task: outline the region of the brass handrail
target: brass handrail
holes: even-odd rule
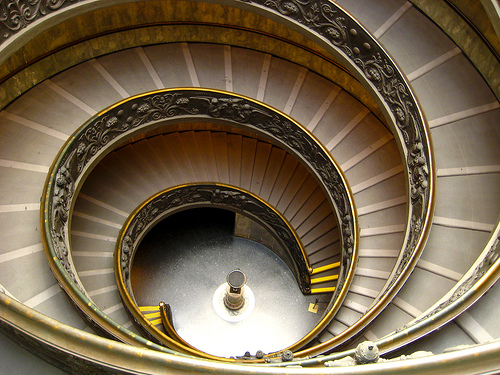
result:
[[[200,182],[174,186],[159,192],[147,199],[136,208],[131,213],[121,229],[115,248],[115,271],[117,283],[122,294],[133,294],[131,289],[129,272],[132,260],[139,244],[148,230],[161,220],[186,208],[205,207],[213,206],[233,211],[251,217],[267,229],[283,247],[287,259],[282,259],[294,275],[301,290],[305,294],[309,294],[311,285],[310,274],[312,270],[308,256],[298,235],[286,218],[273,207],[253,193],[241,188],[223,183],[204,183]]]
[[[176,341],[181,343],[186,346],[191,346],[187,342],[180,337],[174,327],[172,321],[172,311],[170,305],[163,303],[165,302],[159,302],[160,315],[161,321],[166,331],[168,336],[169,336]]]
[[[170,188],[156,194],[139,205],[129,216],[122,228],[117,241],[114,256],[114,263],[116,280],[122,300],[135,321],[152,336],[169,347],[173,349],[188,353],[188,349],[197,350],[180,338],[173,329],[172,335],[166,335],[147,319],[139,307],[135,300],[131,278],[132,261],[139,245],[147,231],[161,220],[187,207],[194,208],[212,206],[238,211],[243,214],[251,215],[265,224],[274,232],[289,239],[282,244],[288,248],[298,270],[291,269],[298,279],[298,283],[304,293],[310,291],[311,282],[309,275],[311,269],[305,252],[298,236],[285,218],[277,211],[255,195],[242,189],[219,183],[193,183]],[[333,314],[326,314],[317,325],[322,326],[331,320]],[[171,328],[168,319],[164,323],[165,317],[161,313],[162,321],[167,329]],[[199,356],[210,358],[206,353],[200,351]],[[300,339],[295,345],[300,346],[305,344]],[[336,280],[340,275],[335,275]],[[270,222],[264,223],[266,219]]]
[[[406,173],[408,204],[408,219],[403,247],[390,279],[367,314],[342,334],[323,344],[315,350],[309,350],[300,354],[309,355],[333,348],[342,341],[358,333],[386,307],[402,286],[415,266],[428,236],[434,204],[434,193],[435,177],[429,130],[418,104],[404,76],[396,65],[376,40],[356,21],[346,12],[335,4],[324,0],[317,0],[301,4],[291,1],[290,7],[282,7],[280,2],[261,0],[245,2],[245,7],[252,11],[267,14],[285,24],[293,25],[302,33],[338,57],[365,85],[379,103],[400,148]],[[348,292],[346,288],[338,289],[336,301],[342,301]],[[353,281],[354,273],[346,273],[341,271],[347,282]],[[347,215],[339,220],[353,221],[356,217]],[[357,241],[358,234],[351,231],[351,241]],[[341,307],[335,305],[329,312]]]

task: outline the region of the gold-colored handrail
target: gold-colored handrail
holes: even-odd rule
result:
[[[173,325],[172,318],[172,313],[170,305],[163,303],[165,302],[160,302],[159,305],[161,321],[168,335],[177,341],[187,346],[191,346],[184,340],[179,336],[175,329]]]
[[[409,149],[402,152],[406,165],[408,180],[408,196],[411,203],[410,216],[417,223],[409,222],[405,237],[405,247],[398,261],[391,279],[371,312],[372,318],[378,314],[397,292],[415,265],[428,235],[429,221],[432,211],[434,176],[429,133],[425,126],[422,115],[418,109],[418,105],[401,73],[376,41],[354,20],[340,8],[335,8],[336,12],[346,16],[329,19],[330,12],[320,14],[324,18],[320,28],[317,23],[305,22],[302,18],[307,17],[308,11],[295,15],[283,9],[273,7],[272,2],[255,1],[245,2],[249,9],[253,7],[261,12],[276,15],[288,22],[294,22],[303,32],[314,40],[318,40],[345,62],[363,80],[380,103],[393,130],[396,140],[401,144],[409,142]],[[349,30],[350,35],[355,35],[358,41],[365,42],[359,45],[350,44],[354,39],[345,38],[345,30]],[[352,281],[353,272],[344,272],[346,281]],[[384,59],[373,58],[377,52],[384,55]],[[324,7],[334,7],[334,4],[326,3]],[[345,297],[346,293],[340,292],[338,297]],[[357,259],[354,245],[353,259]],[[353,234],[353,238],[357,242],[357,234]],[[76,274],[68,277],[76,278]],[[354,216],[349,219],[356,221]],[[426,164],[421,168],[420,163]]]

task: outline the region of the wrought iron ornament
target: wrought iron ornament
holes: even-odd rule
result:
[[[66,6],[79,1],[80,0],[0,0],[0,30],[2,37],[0,40],[0,44],[16,33],[22,30],[32,23],[38,20],[48,14],[58,10]]]

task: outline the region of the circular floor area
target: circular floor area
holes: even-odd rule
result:
[[[254,355],[258,350],[268,353],[283,349],[299,340],[315,326],[321,317],[331,294],[303,296],[291,271],[279,257],[266,247],[254,241],[233,236],[234,214],[228,211],[208,209],[197,209],[183,212],[169,217],[157,225],[142,242],[133,262],[132,273],[133,292],[139,306],[155,306],[161,301],[171,305],[175,329],[182,338],[198,349],[214,355],[229,357],[243,356],[247,351]],[[238,267],[247,275],[247,283],[255,298],[254,310],[241,321],[232,322],[222,318],[217,314],[213,305],[214,293],[226,281],[227,274]],[[317,304],[318,313],[308,312],[310,303]]]

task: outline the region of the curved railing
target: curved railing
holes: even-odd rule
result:
[[[310,293],[310,279],[311,267],[307,255],[299,237],[285,218],[275,209],[254,194],[234,186],[217,183],[199,183],[176,186],[163,191],[148,199],[132,212],[122,229],[117,244],[115,254],[115,263],[119,285],[132,296],[133,294],[130,282],[130,272],[132,260],[139,244],[150,229],[160,221],[167,217],[181,210],[202,207],[217,207],[236,212],[251,218],[267,229],[284,249],[286,255],[281,257],[293,273],[301,290],[305,294]]]
[[[116,281],[123,301],[133,320],[137,323],[158,341],[170,347],[184,349],[183,344],[165,334],[148,321],[139,308],[134,296],[130,272],[135,254],[142,240],[149,230],[160,221],[181,210],[203,207],[215,207],[233,211],[251,218],[269,230],[287,253],[284,260],[294,274],[303,293],[310,293],[310,268],[307,256],[297,235],[285,218],[277,211],[261,199],[249,192],[236,187],[223,184],[207,184],[201,183],[173,187],[159,193],[145,201],[131,214],[121,230],[114,253]]]
[[[414,153],[417,155],[419,152],[418,148],[419,149],[418,143],[415,145],[417,145],[416,149]],[[420,167],[425,173],[425,168],[421,166]],[[418,175],[420,172],[417,171],[416,175]],[[374,77],[376,80],[376,75]],[[418,163],[414,164],[417,165],[418,165]],[[358,46],[358,50],[360,49]],[[418,233],[415,234],[418,235]],[[344,30],[345,32],[345,27]],[[458,286],[460,286],[459,284]],[[354,53],[354,50],[353,51]],[[417,190],[418,192],[418,189]],[[396,272],[397,274],[397,271]]]
[[[408,195],[408,219],[403,246],[395,266],[386,284],[368,311],[353,325],[340,334],[311,349],[301,351],[297,354],[303,356],[317,354],[329,350],[361,331],[388,305],[410,275],[422,252],[429,233],[434,206],[435,175],[429,130],[418,103],[414,96],[404,75],[376,40],[350,15],[334,3],[323,0],[280,0],[276,1],[260,0],[250,1],[249,3],[268,15],[302,32],[339,58],[357,76],[378,101],[397,142],[404,162]]]
[[[466,297],[472,293],[478,294],[480,289],[484,289],[486,282],[486,278],[489,280],[488,285],[491,285],[491,280],[496,280],[494,273],[498,268],[498,260],[495,261],[496,252],[488,252],[486,257],[482,258],[481,264],[476,266],[475,271],[471,274],[468,273],[461,282],[458,283],[455,289],[449,297],[447,301],[440,301],[441,308],[437,308],[432,314],[422,321],[419,319],[415,324],[405,328],[405,331],[414,327],[421,327],[422,323],[431,321],[432,319],[436,317],[443,312],[447,311],[447,309],[463,301],[462,295]],[[420,174],[424,175],[422,182],[426,181],[430,181],[432,185],[433,178],[431,177],[432,169],[431,167],[427,172],[430,174],[425,178],[425,169],[431,166],[432,158],[429,158],[425,151],[421,153],[427,157],[424,164],[420,165],[419,157],[418,156],[421,152],[420,147],[418,141],[415,145],[416,147],[414,151],[410,151],[410,155],[413,152],[414,155],[411,163],[409,153],[405,159],[408,160],[407,165],[412,164],[416,169],[416,173],[413,174],[412,177],[417,176],[417,181]],[[380,59],[374,59],[373,61],[375,68],[371,73],[364,74],[365,78],[368,78],[371,82],[376,82],[382,80],[380,79],[387,80],[390,78],[390,73],[389,78],[385,75],[379,76],[376,74],[377,70],[386,74],[388,70],[384,70],[382,62],[383,62],[384,58]],[[414,249],[408,250],[405,262],[409,264],[413,264],[415,258],[411,258],[415,252],[419,252],[417,247],[421,246],[422,238],[425,238],[425,233],[423,236],[422,233],[423,229],[417,227],[419,229],[412,234],[415,236],[411,243],[416,244]],[[351,29],[358,33],[359,29],[355,28],[348,28],[346,24],[343,19],[342,22],[337,23],[341,26],[336,30],[341,35],[346,34],[351,39],[357,36],[352,34]],[[479,367],[474,368],[477,370],[481,368],[478,364],[480,360],[477,360],[468,358],[466,363],[472,363]],[[284,14],[281,12],[281,16],[286,16],[291,19],[298,20],[298,17],[294,18],[293,12],[290,12],[290,14]],[[334,40],[335,30],[331,30],[326,34],[332,34],[330,41],[335,45]],[[308,10],[311,4],[305,4],[305,6],[303,2],[288,2],[294,4],[304,5],[303,10],[307,6]],[[360,43],[357,47],[357,50],[361,52],[364,47],[364,43]],[[427,215],[421,216],[427,218],[431,216],[432,208],[427,211]],[[484,352],[479,352],[478,357],[473,357],[476,358],[482,357],[483,354],[486,355],[487,350],[484,350]],[[427,194],[424,186],[417,186],[416,192],[418,192],[420,188],[424,188],[424,195]],[[360,65],[365,67],[371,65],[366,61]],[[286,2],[280,2],[279,5],[285,9]],[[424,144],[429,141],[427,140],[421,144],[423,149],[428,145]],[[428,203],[430,208],[432,206],[432,202],[429,203],[432,199],[428,199],[427,203]],[[337,14],[336,17],[342,18],[344,14]],[[293,11],[294,7],[290,5],[286,6]],[[427,193],[432,188],[428,184],[427,189]],[[9,3],[14,3],[14,1],[1,3],[3,5]],[[407,240],[405,250],[409,249],[408,246],[408,242]],[[492,262],[483,262],[484,259],[488,259]],[[353,54],[357,51],[351,48],[351,51]],[[61,180],[64,180],[64,172],[61,176]],[[31,314],[33,313],[23,311],[23,313],[27,314]],[[495,354],[500,350],[497,346]],[[393,114],[396,116],[398,111],[394,111]],[[369,47],[374,47],[369,42],[368,43]],[[373,87],[377,87],[376,83],[373,83]],[[379,85],[381,86],[383,91],[385,90],[383,85]],[[403,113],[399,113],[400,116],[405,114],[404,110]],[[451,319],[449,314],[446,319]],[[420,371],[425,373],[425,368]],[[484,272],[484,276],[477,276],[482,274]],[[299,20],[299,27],[302,27]],[[495,257],[491,258],[490,255],[494,255]],[[70,0],[66,4],[72,3]],[[417,221],[413,225],[420,223]],[[419,238],[417,237],[421,236],[419,240],[414,238]],[[395,272],[397,275],[399,268]],[[320,33],[322,32],[318,32],[319,35],[324,35]],[[64,3],[64,0],[58,3]],[[342,43],[339,43],[339,46],[342,46]],[[394,281],[393,286],[397,283]],[[19,27],[20,31],[23,27]],[[399,264],[404,263],[400,261]],[[328,5],[334,6],[329,3]],[[34,1],[33,4],[37,4]],[[334,12],[338,12],[335,9]],[[391,287],[389,284],[389,290]],[[25,27],[24,23],[22,26]],[[409,238],[407,234],[407,239]],[[453,364],[450,364],[451,367]],[[411,230],[409,233],[411,234]]]
[[[260,1],[236,2],[232,5],[265,15],[297,30],[335,55],[363,82],[379,103],[400,147],[402,157],[405,161],[406,179],[408,191],[408,219],[403,247],[389,280],[368,312],[357,322],[346,331],[326,342],[314,352],[307,351],[300,354],[308,355],[331,349],[359,332],[383,310],[408,278],[420,255],[428,235],[433,209],[434,176],[429,134],[421,111],[403,75],[392,60],[372,36],[348,14],[334,3],[321,0],[297,1],[292,0],[276,1]],[[70,276],[76,278],[70,265],[64,264]],[[57,252],[64,255],[66,250],[63,245]],[[354,218],[348,215],[340,221]],[[80,5],[74,4],[75,10]]]
[[[296,156],[317,177],[337,215],[341,234],[342,252],[338,284],[323,320],[301,343],[314,338],[324,327],[340,307],[352,280],[357,259],[357,245],[358,231],[352,198],[343,175],[327,151],[305,130],[293,120],[271,108],[247,98],[214,90],[200,89],[167,89],[136,96],[121,102],[100,113],[85,124],[68,140],[55,161],[47,180],[45,189],[46,193],[42,201],[43,239],[50,266],[60,283],[80,310],[92,321],[107,332],[127,342],[144,345],[142,340],[137,341],[135,335],[107,317],[90,299],[79,279],[73,263],[68,235],[72,208],[78,192],[86,176],[105,155],[134,135],[153,128],[195,119],[199,120],[207,119],[241,127],[270,139]]]

